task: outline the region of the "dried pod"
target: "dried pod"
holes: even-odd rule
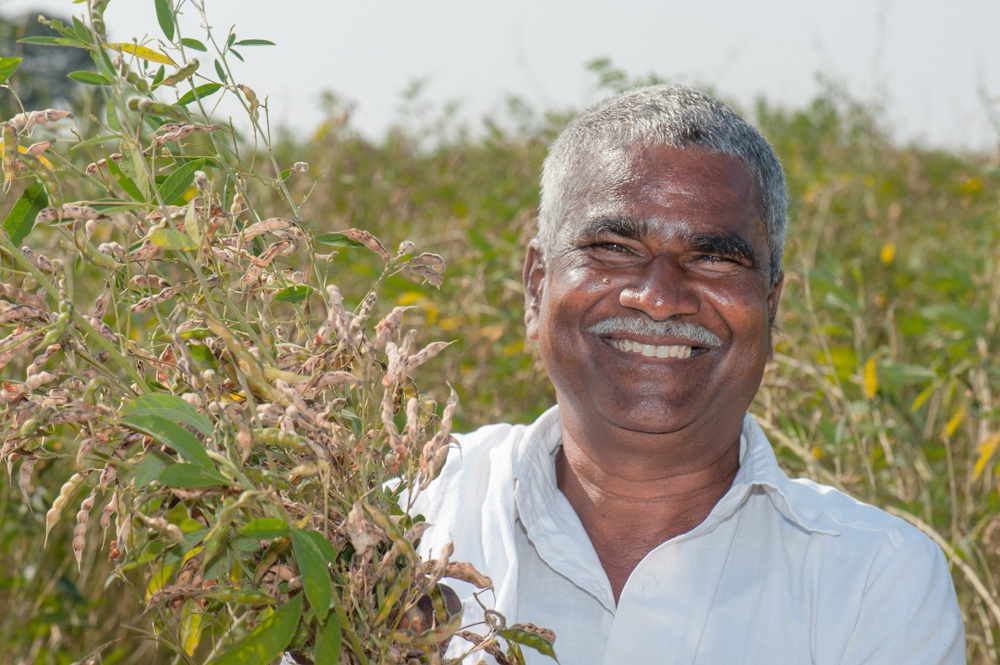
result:
[[[7,124],[11,125],[16,131],[26,131],[30,129],[35,125],[58,121],[67,118],[72,118],[73,114],[67,111],[61,111],[53,109],[46,109],[46,110],[24,113],[20,113],[14,116]]]
[[[77,561],[79,570],[82,564],[82,554],[85,544],[86,529],[90,511],[95,501],[97,489],[96,487],[83,501],[76,516],[76,523],[72,543],[72,548]]]
[[[406,373],[412,372],[417,367],[439,354],[445,348],[454,342],[449,342],[437,341],[429,344],[417,353],[407,358],[406,363]]]
[[[46,526],[45,539],[43,545],[47,543],[47,538],[51,530],[58,522],[61,516],[61,512],[74,492],[76,491],[85,480],[89,474],[91,470],[85,470],[73,474],[62,486],[58,495],[49,510],[47,511],[45,520]]]
[[[390,258],[389,253],[379,239],[369,232],[360,229],[352,228],[339,233],[355,241],[360,243],[386,260]]]
[[[24,458],[21,464],[18,476],[18,486],[25,500],[29,502],[32,491],[31,476],[38,459],[35,455],[30,454]]]

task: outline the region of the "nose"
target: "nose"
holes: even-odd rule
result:
[[[666,259],[651,262],[635,274],[633,279],[620,291],[619,300],[622,306],[643,312],[652,319],[659,321],[683,314],[694,314],[698,312],[699,302],[690,276],[686,275],[683,267]]]

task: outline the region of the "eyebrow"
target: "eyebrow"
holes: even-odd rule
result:
[[[644,221],[628,216],[619,217],[602,217],[589,220],[584,223],[581,229],[581,236],[588,238],[594,238],[603,234],[610,234],[633,240],[641,240],[650,234],[649,224]]]
[[[686,239],[689,245],[696,251],[732,258],[747,260],[753,268],[759,268],[760,261],[755,251],[748,241],[741,236],[734,234],[710,234],[692,234]]]

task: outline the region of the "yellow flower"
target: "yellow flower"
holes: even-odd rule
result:
[[[892,263],[896,254],[896,245],[890,242],[883,245],[879,253],[880,260],[884,265],[888,265]]]

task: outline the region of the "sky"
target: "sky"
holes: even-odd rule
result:
[[[422,82],[422,100],[438,107],[457,101],[458,119],[475,128],[483,114],[498,112],[509,94],[517,95],[536,108],[579,108],[602,97],[584,64],[603,56],[631,75],[655,74],[668,81],[709,86],[727,98],[748,106],[758,97],[789,107],[802,106],[820,90],[819,77],[838,83],[855,98],[885,107],[887,127],[898,141],[996,152],[1000,135],[1000,0],[841,0],[837,3],[796,0],[717,0],[710,2],[663,0],[626,0],[582,2],[578,0],[359,0],[206,0],[207,16],[221,39],[235,23],[238,38],[270,39],[278,46],[243,48],[246,64],[235,63],[237,79],[268,99],[272,126],[283,124],[306,135],[323,120],[322,92],[331,91],[355,104],[350,126],[374,138],[405,117],[400,115],[402,95],[416,80]],[[105,15],[111,39],[160,38],[153,0],[111,0]],[[84,6],[67,0],[0,0],[0,13],[10,16],[34,9],[53,16],[81,14]],[[199,14],[190,0],[184,0],[183,35],[203,40]]]

